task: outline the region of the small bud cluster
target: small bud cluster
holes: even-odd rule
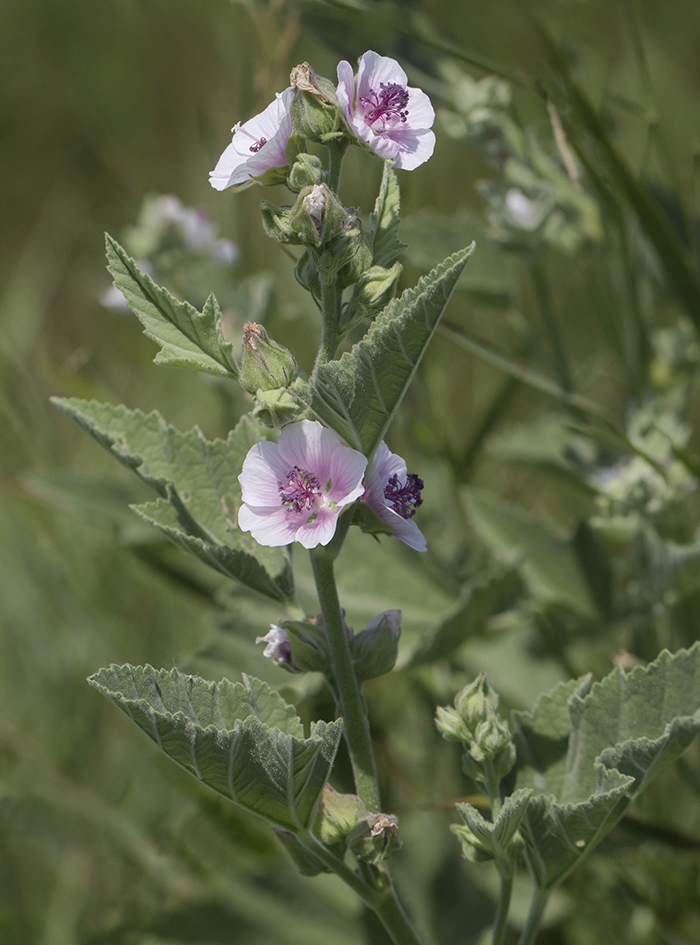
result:
[[[456,696],[454,707],[441,707],[437,709],[436,726],[445,739],[463,743],[465,750],[463,765],[465,772],[477,782],[484,786],[491,797],[497,788],[497,784],[511,771],[516,759],[515,749],[508,726],[498,716],[499,697],[486,681],[486,676],[482,672],[473,684],[466,687]]]

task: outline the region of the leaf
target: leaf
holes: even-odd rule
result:
[[[431,635],[425,637],[417,647],[408,663],[409,666],[425,665],[441,659],[449,658],[465,641],[479,632],[487,618],[491,616],[499,599],[509,587],[513,579],[513,571],[501,571],[469,584],[463,592],[462,598],[451,614],[447,615]]]
[[[597,612],[591,593],[575,552],[571,545],[557,536],[541,523],[531,518],[518,507],[487,493],[469,489],[465,494],[470,523],[480,537],[501,560],[512,563],[514,557],[521,556],[519,569],[533,596],[549,602],[565,606],[584,617],[594,618]]]
[[[144,326],[145,334],[163,347],[154,360],[155,363],[190,368],[219,376],[237,379],[238,373],[230,355],[232,344],[224,341],[221,326],[221,313],[214,295],[209,296],[201,313],[187,302],[181,302],[143,273],[118,243],[107,234],[106,245],[109,272],[113,277],[115,286],[124,294],[131,309]]]
[[[155,411],[145,414],[140,410],[83,400],[54,398],[53,402],[159,494],[160,501],[134,507],[138,513],[174,541],[222,573],[236,578],[261,593],[283,601],[292,593],[291,569],[280,550],[260,546],[238,528],[237,517],[242,499],[237,477],[248,451],[260,438],[259,430],[245,417],[225,440],[206,441],[198,427],[184,434],[170,425]]]
[[[136,667],[125,665],[101,669],[87,681],[120,708],[172,759],[209,787],[243,807],[280,826],[294,831],[310,827],[319,798],[328,778],[342,732],[342,721],[312,723],[310,738],[303,738],[303,727],[293,708],[263,682],[244,675],[244,684],[223,680],[218,684],[172,670],[155,670],[152,666]]]
[[[495,822],[488,822],[479,811],[469,803],[456,803],[456,809],[465,824],[483,847],[497,859],[502,861],[508,858],[506,850],[519,826],[525,814],[532,791],[528,788],[517,790],[506,798]]]
[[[560,685],[550,695],[540,698],[532,713],[514,712],[516,731],[514,737],[518,750],[518,787],[532,787],[537,793],[530,799],[522,828],[530,863],[539,886],[545,889],[561,881],[612,828],[628,806],[654,776],[676,760],[700,732],[700,642],[673,655],[666,650],[652,663],[626,674],[619,666],[601,682],[590,686],[590,676]]]
[[[372,261],[373,266],[389,267],[408,246],[398,238],[400,219],[400,190],[395,172],[389,163],[385,161],[380,189],[369,223],[367,238],[373,254]]]
[[[318,369],[306,388],[294,393],[295,398],[309,409],[322,422],[333,429],[353,447],[370,457],[384,436],[408,387],[454,289],[455,284],[472,251],[470,247],[450,257],[428,275],[420,279],[416,287],[404,292],[400,298],[391,302],[377,318],[364,338],[339,360],[329,362]]]

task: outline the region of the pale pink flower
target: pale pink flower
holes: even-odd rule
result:
[[[259,545],[280,546],[296,541],[306,548],[328,544],[335,532],[338,517],[343,508],[362,496],[364,489],[362,482],[368,460],[359,452],[343,445],[339,437],[316,421],[303,420],[286,426],[282,431],[278,443],[262,442],[253,446],[246,457],[239,479],[243,502],[238,518],[240,529],[250,532]]]
[[[260,114],[243,123],[238,123],[232,128],[233,140],[222,154],[216,167],[210,174],[210,184],[219,191],[234,186],[254,182],[254,178],[273,168],[287,165],[286,148],[293,129],[289,109],[295,93],[290,87],[281,93],[277,93],[275,100]]]
[[[391,453],[383,441],[375,451],[367,473],[365,493],[362,498],[372,507],[379,517],[393,528],[395,536],[415,550],[423,552],[427,550],[424,536],[412,519],[418,506],[422,503],[421,492],[424,486],[423,481],[415,474],[407,474],[406,462],[396,454]]]
[[[356,85],[351,64],[341,60],[337,69],[339,83],[336,92],[340,107],[352,131],[365,142],[382,158],[393,162],[395,167],[410,170],[422,164],[432,155],[435,144],[435,136],[431,129],[436,114],[427,95],[419,89],[407,86],[407,76],[398,63],[391,58],[380,56],[375,51],[368,51],[360,58]]]
[[[287,631],[283,628],[271,623],[269,632],[264,636],[257,636],[255,642],[258,643],[264,642],[267,644],[263,652],[263,656],[271,659],[280,664],[285,664],[297,672],[298,668],[294,662],[292,655],[291,645]]]

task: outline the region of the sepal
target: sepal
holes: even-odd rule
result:
[[[351,655],[358,680],[363,681],[384,675],[393,669],[398,655],[398,646],[401,629],[401,610],[388,610],[372,618],[366,629],[353,637],[350,642]]]
[[[270,391],[288,387],[296,375],[298,368],[296,360],[292,352],[269,337],[263,326],[253,322],[245,322],[243,337],[242,360],[239,378],[241,384],[248,393],[255,394],[258,390]]]

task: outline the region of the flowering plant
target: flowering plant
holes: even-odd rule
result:
[[[399,652],[403,614],[393,603],[356,634],[347,623],[335,570],[351,527],[368,548],[373,539],[407,557],[429,548],[421,529],[423,494],[432,488],[384,441],[473,249],[454,252],[400,296],[399,186],[396,171],[415,170],[432,156],[434,110],[425,92],[411,86],[399,63],[370,51],[361,56],[356,77],[349,62],[339,63],[337,88],[304,63],[293,70],[289,85],[260,115],[234,126],[232,139],[209,178],[215,190],[284,182],[295,200],[291,206],[260,205],[263,227],[270,239],[300,248],[294,273],[319,315],[318,348],[309,374],[299,368],[298,357],[251,320],[243,328],[240,363],[224,333],[220,305],[212,293],[199,310],[158,285],[115,241],[107,237],[107,256],[114,284],[160,349],[155,362],[212,374],[221,385],[238,384],[250,409],[223,440],[208,441],[198,428],[182,434],[157,415],[71,398],[55,403],[157,492],[158,500],[134,506],[137,514],[183,550],[280,611],[267,633],[256,637],[272,664],[321,679],[336,706],[336,720],[313,722],[308,730],[278,692],[250,675],[237,684],[146,667],[112,666],[94,673],[89,682],[128,714],[172,759],[226,799],[266,820],[303,875],[333,872],[373,911],[395,945],[417,945],[421,940],[399,898],[387,861],[400,846],[399,818],[384,812],[364,684],[393,670],[423,667],[454,654],[465,637],[515,593],[512,536],[532,535],[533,525],[470,496],[484,532],[505,546],[508,567],[460,596],[453,612],[408,655]],[[592,687],[590,674],[563,682],[528,711],[515,712],[510,727],[484,674],[458,692],[452,705],[437,707],[436,729],[461,749],[462,768],[481,797],[454,804],[463,823],[451,825],[467,860],[494,863],[500,891],[489,935],[493,945],[506,942],[511,893],[517,868],[525,862],[535,890],[519,945],[534,944],[550,894],[611,829],[653,775],[671,763],[700,731],[699,647],[636,668],[629,684],[621,670]],[[536,531],[536,555],[522,566],[522,581],[542,582],[541,557],[553,558],[568,584],[555,602],[591,622],[599,607],[575,563],[570,547]],[[368,219],[341,201],[341,167],[347,147],[358,145],[384,161],[381,188]],[[696,485],[684,472],[677,489],[662,488],[669,471],[688,471],[681,449],[665,441],[660,458],[638,434],[635,447],[644,460],[654,513]],[[522,252],[544,239],[536,206],[523,190],[510,187],[502,201]],[[180,204],[160,206],[177,229],[212,252],[214,230],[195,226]],[[328,784],[342,738],[349,758],[355,792],[339,793]],[[600,517],[631,509],[629,477],[620,477]],[[297,544],[308,551],[317,605],[303,602]],[[562,388],[573,410],[587,403],[571,394],[563,371]],[[589,557],[596,542],[587,532],[580,541]],[[555,616],[533,608],[529,620]],[[328,151],[325,165],[315,152],[320,145]]]

